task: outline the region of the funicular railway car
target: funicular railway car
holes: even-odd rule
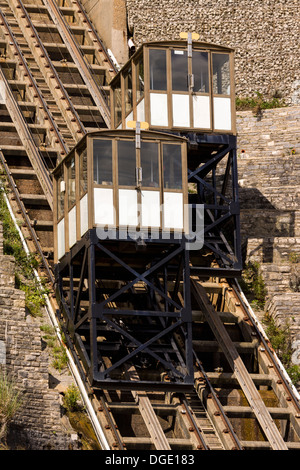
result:
[[[233,71],[233,49],[193,41],[190,46],[186,41],[163,42],[145,43],[132,57],[111,82],[112,118],[112,127],[119,129],[126,129],[128,121],[145,121],[149,123],[150,129],[183,132],[230,134],[235,134],[235,101]]]
[[[175,390],[191,389],[194,383],[192,337],[192,320],[190,286],[190,273],[208,277],[211,273],[235,275],[241,270],[240,260],[233,74],[233,51],[222,47],[194,42],[191,34],[181,41],[144,44],[111,82],[112,129],[87,134],[54,170],[54,228],[55,278],[63,328],[70,347],[75,349],[79,359],[78,363],[93,385],[106,388],[154,390],[163,388]]]
[[[117,129],[126,129],[131,121],[146,121],[151,129],[184,136],[188,139],[187,161],[189,190],[189,202],[204,205],[205,217],[205,243],[206,259],[202,250],[200,256],[196,256],[196,252],[192,251],[193,265],[211,271],[217,259],[218,273],[222,268],[227,276],[237,276],[241,270],[241,263],[236,143],[235,89],[234,84],[234,51],[227,47],[197,42],[198,34],[182,33],[183,40],[146,43],[141,46],[114,78],[111,83],[112,126]]]

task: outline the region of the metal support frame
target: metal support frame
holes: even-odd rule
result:
[[[99,241],[95,229],[91,229],[56,266],[55,274],[58,300],[62,316],[62,327],[69,341],[73,344],[91,384],[95,387],[126,389],[134,390],[191,389],[194,382],[192,341],[192,314],[191,310],[189,253],[185,248],[185,240],[161,240],[156,243],[143,237],[143,244],[139,245],[133,241]],[[133,364],[138,370],[140,381],[133,381],[126,379],[126,373]],[[184,344],[178,342],[179,333],[181,337],[183,332]]]
[[[199,275],[203,273],[216,276],[234,277],[239,276],[242,270],[242,261],[240,227],[240,211],[238,193],[238,176],[237,169],[236,136],[232,135],[220,134],[216,135],[210,134],[204,135],[192,133],[185,134],[189,141],[188,164],[188,182],[197,184],[197,193],[189,196],[189,202],[204,204],[204,245],[200,253],[192,252],[191,259],[192,263],[191,272]],[[198,260],[205,252],[213,254],[213,257],[219,265],[215,267],[201,265]]]

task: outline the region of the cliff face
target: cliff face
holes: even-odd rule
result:
[[[181,31],[194,31],[200,34],[200,40],[232,47],[236,50],[236,90],[238,96],[249,96],[258,91],[266,95],[273,95],[277,89],[289,104],[300,104],[300,88],[299,65],[300,57],[299,38],[300,32],[299,5],[297,0],[238,0],[221,0],[217,2],[204,0],[191,0],[187,2],[182,0],[154,0],[150,2],[146,0],[126,0],[128,25],[130,31],[138,45],[145,41],[151,41],[167,39],[178,39]]]
[[[300,149],[300,106],[264,110],[260,117],[255,117],[251,111],[237,113],[238,153],[239,192],[242,211],[242,233],[244,238],[271,237],[300,237],[300,165],[299,161]]]
[[[265,110],[259,118],[255,117],[251,111],[237,113],[239,191],[241,206],[241,220],[242,238],[247,262],[257,262],[267,290],[267,295],[265,308],[282,327],[288,322],[296,350],[293,359],[298,365],[300,356],[297,351],[300,338],[300,190],[299,182],[300,178],[300,106],[293,107]]]
[[[25,305],[25,293],[15,288],[15,264],[13,256],[3,255],[3,240],[2,225],[0,224],[0,352],[0,368],[5,369],[9,375],[13,377],[18,387],[23,393],[23,405],[14,419],[10,427],[10,439],[12,448],[31,449],[41,449],[64,450],[68,448],[70,438],[66,433],[61,424],[61,410],[59,394],[56,390],[49,388],[49,354],[44,350],[39,323],[26,316]]]

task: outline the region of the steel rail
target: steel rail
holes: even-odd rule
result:
[[[210,450],[203,437],[195,420],[191,411],[190,406],[187,399],[183,397],[182,402],[182,403],[186,411],[187,415],[192,427],[194,430],[196,437],[199,442],[200,447],[199,450]]]
[[[106,419],[108,423],[109,430],[113,433],[115,440],[115,441],[112,445],[114,449],[117,447],[121,450],[125,450],[125,447],[118,430],[111,415],[109,408],[109,404],[106,401],[103,396],[102,396],[98,398],[101,404],[101,408],[97,410],[104,412],[105,414]]]
[[[76,121],[79,127],[78,132],[86,134],[86,130],[82,123],[78,114],[60,78],[57,71],[52,62],[45,47],[42,42],[38,33],[22,1],[23,0],[15,0],[18,2],[17,9],[22,9],[23,15],[25,15],[28,25],[31,29],[33,33],[38,45],[41,50],[43,55],[47,62],[47,65],[51,70],[53,77],[57,83],[64,98],[68,102],[68,107]],[[73,134],[76,140],[78,135]]]
[[[55,1],[51,0],[43,0],[43,2],[48,9],[48,10],[53,22],[57,27],[77,67],[96,104],[97,105],[108,128],[112,127],[111,126],[110,111],[104,96],[99,87],[96,83],[90,69],[83,56],[78,45],[74,39]]]
[[[13,33],[9,24],[6,19],[4,13],[0,7],[0,16],[3,23],[4,24],[0,23],[0,25],[4,25],[9,35],[19,57],[24,67],[32,85],[44,109],[53,128],[63,152],[62,155],[67,154],[69,150],[64,141],[52,115],[49,110],[40,90],[36,83],[31,71],[27,64],[26,60],[24,58],[20,47]]]
[[[206,374],[206,373],[199,359],[194,351],[195,363],[199,369],[201,375],[205,381],[206,384],[209,389],[209,393],[210,393],[213,400],[220,413],[220,415],[225,425],[229,432],[234,444],[234,448],[238,450],[243,450],[243,447],[240,442],[228,417],[227,416],[219,399],[218,398],[216,393]]]
[[[191,286],[199,305],[203,311],[209,324],[217,338],[220,345],[247,399],[255,414],[255,415],[263,430],[269,443],[274,450],[289,450],[258,392],[245,366],[222,323],[209,302],[205,290],[195,279],[191,279]]]
[[[234,279],[231,284],[235,294],[243,309],[245,313],[251,322],[252,325],[255,329],[262,343],[264,348],[268,355],[269,360],[271,361],[279,377],[282,381],[286,391],[291,399],[296,409],[296,413],[300,413],[300,400],[295,395],[291,387],[278,362],[275,358],[274,352],[271,349],[266,338],[262,333],[258,327],[251,313],[242,297],[239,285],[236,279]]]

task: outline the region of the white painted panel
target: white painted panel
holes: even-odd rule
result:
[[[141,222],[143,227],[160,227],[160,191],[149,191],[145,190],[147,191],[142,191],[141,195],[142,207],[142,218]]]
[[[163,207],[164,223],[164,228],[183,229],[183,197],[182,193],[174,193],[164,192],[164,203]]]
[[[119,189],[119,225],[126,226],[138,226],[138,213],[137,198],[137,194],[136,190],[126,189]]]
[[[144,122],[145,120],[145,106],[144,99],[142,99],[137,106],[137,121]]]
[[[65,253],[65,223],[64,218],[58,223],[57,228],[57,239],[58,255],[58,259],[60,259]]]
[[[82,236],[88,229],[88,198],[86,193],[81,199],[80,202],[80,236]]]
[[[71,247],[75,244],[77,240],[76,229],[76,206],[74,206],[69,212],[68,216],[69,226],[69,247]]]
[[[214,97],[214,127],[215,129],[224,130],[231,130],[231,100],[230,98],[218,97]]]
[[[125,123],[126,129],[128,129],[127,122],[132,121],[133,119],[133,111],[131,111],[127,117],[126,116]]]
[[[210,112],[210,99],[208,96],[204,96],[194,95],[193,98],[193,111],[194,127],[199,128],[209,129],[211,126],[210,117],[211,119]]]
[[[190,120],[189,99],[189,95],[172,94],[173,118],[173,126],[180,127],[190,127]]]
[[[114,225],[115,223],[114,211],[113,196],[113,189],[109,188],[94,188],[94,216],[95,224],[104,225]]]
[[[151,125],[158,126],[168,126],[168,121],[167,98],[167,94],[150,93],[150,107]]]

